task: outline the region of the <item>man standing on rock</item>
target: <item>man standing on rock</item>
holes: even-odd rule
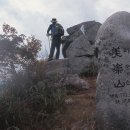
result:
[[[47,31],[47,35],[48,37],[51,36],[52,40],[51,45],[50,52],[49,56],[48,61],[53,60],[53,57],[55,49],[56,47],[56,51],[57,50],[55,59],[59,59],[60,51],[61,40],[61,36],[65,35],[64,34],[64,30],[62,26],[61,24],[60,26],[59,22],[58,24],[56,18],[52,18],[51,22],[53,23],[49,26],[49,27]],[[52,33],[49,33],[50,32]]]

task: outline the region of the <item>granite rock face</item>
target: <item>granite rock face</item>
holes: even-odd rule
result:
[[[67,52],[67,57],[71,58],[76,57],[89,56],[87,57],[94,55],[94,45],[93,45],[89,42],[87,37],[84,35],[82,35],[78,37],[75,41],[71,43],[66,52]]]
[[[73,58],[68,58],[56,60],[51,61],[46,63],[45,66],[46,67],[45,71],[46,75],[52,75],[59,74],[57,75],[72,74],[80,74],[84,72],[85,71],[87,71],[92,63],[96,65],[98,64],[96,59],[94,56],[93,58],[79,57],[75,58],[77,57]]]
[[[84,32],[86,36],[87,36],[89,41],[93,41],[94,43],[96,35],[98,30],[101,25],[99,22],[93,21],[86,21],[88,22],[84,22],[80,24],[74,26],[67,29],[67,31],[70,37],[70,40],[71,38],[73,42],[75,39],[76,38],[83,34],[81,30],[82,24],[84,27]]]
[[[76,56],[80,54],[81,54],[81,57],[83,53],[84,55],[84,49],[86,52],[85,54],[87,54],[91,55],[93,50],[89,50],[94,47],[95,39],[98,30],[101,25],[99,22],[93,21],[87,21],[89,22],[85,22],[74,26],[67,29],[67,31],[69,35],[66,37],[62,39],[64,39],[62,51],[65,58],[68,57],[68,58],[71,57],[75,57],[76,54]],[[81,52],[81,47],[84,48]],[[90,51],[90,54],[89,53]]]
[[[96,104],[97,110],[97,119],[98,129],[101,130],[130,130],[130,77],[130,13],[122,11],[123,12],[118,12],[109,17],[105,22],[100,28],[97,35],[96,42],[96,47],[98,48],[99,54],[98,52],[98,56],[100,63],[100,67],[98,76],[97,81],[97,92],[96,96],[97,100]]]

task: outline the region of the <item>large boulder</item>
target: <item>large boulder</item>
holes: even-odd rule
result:
[[[46,63],[45,66],[45,71],[46,75],[52,75],[59,74],[57,75],[70,74],[79,74],[83,73],[88,70],[89,70],[92,64],[96,65],[98,64],[96,59],[95,57],[91,58],[83,57],[76,57],[78,58],[74,57],[76,58],[68,58],[56,60],[51,61]]]
[[[88,55],[92,55],[93,53],[93,47],[95,42],[95,38],[97,34],[97,32],[99,28],[102,25],[98,22],[92,21],[88,21],[90,22],[85,22],[74,26],[67,29],[68,34],[69,34],[65,39],[63,43],[63,47],[62,49],[63,55],[66,59],[67,56],[68,58],[71,57],[86,55],[86,57],[88,53]]]
[[[86,56],[90,56],[94,55],[94,44],[91,44],[91,42],[89,42],[87,37],[84,35],[82,35],[80,36],[71,43],[68,48],[66,52],[67,57],[71,58],[76,57]]]
[[[71,41],[73,41],[78,37],[84,33],[81,31],[81,27],[84,26],[84,32],[86,36],[87,36],[89,41],[93,41],[94,43],[96,35],[98,30],[101,25],[99,22],[93,21],[87,21],[89,22],[84,22],[80,24],[74,26],[67,29],[67,31],[70,37],[69,36],[69,41],[71,38]]]
[[[88,82],[83,79],[80,78],[79,75],[85,72],[89,71],[92,64],[97,64],[92,62],[96,60],[94,60],[94,57],[92,61],[92,58],[80,57],[78,58],[70,58],[55,60],[48,62],[45,63],[45,69],[44,67],[45,72],[44,73],[47,79],[49,78],[49,80],[52,80],[48,82],[53,82],[53,86],[59,87],[64,86],[74,88],[72,89],[84,90],[89,88],[89,86]]]
[[[122,11],[123,12],[118,12],[114,14],[106,20],[106,21],[100,28],[97,35],[96,42],[96,46],[98,49],[99,53],[98,57],[100,62],[100,67],[98,76],[97,81],[97,95],[96,93],[97,103],[97,121],[98,129],[101,130],[130,130],[130,77],[130,13]]]

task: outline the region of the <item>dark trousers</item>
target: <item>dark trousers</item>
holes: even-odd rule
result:
[[[64,58],[66,58],[67,57],[66,52],[71,42],[65,42],[62,49],[62,53]]]
[[[56,47],[56,59],[59,59],[60,52],[61,38],[60,36],[56,36],[58,37],[53,37],[52,40],[50,51],[49,59],[50,57],[50,59],[53,58],[54,52]]]

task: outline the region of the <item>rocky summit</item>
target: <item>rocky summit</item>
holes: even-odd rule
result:
[[[97,119],[98,129],[101,130],[130,130],[130,77],[130,13],[126,12],[122,11],[124,12],[118,12],[109,17],[100,28],[97,35],[96,42],[96,48],[97,46],[99,52],[98,54],[98,58],[100,62],[100,67],[98,76],[97,81],[97,92],[96,96],[97,100]]]
[[[63,78],[63,75],[67,75],[66,76],[71,74],[72,75],[78,74],[79,75],[83,73],[87,73],[87,72],[92,70],[91,66],[92,67],[96,67],[97,69],[98,64],[97,57],[96,59],[94,51],[95,47],[94,44],[96,35],[98,30],[101,25],[100,23],[93,21],[88,21],[90,22],[85,22],[74,26],[67,29],[67,31],[69,35],[62,38],[63,46],[62,51],[64,58],[65,59],[54,60],[47,62],[45,66],[46,67],[45,72],[47,76],[53,75],[57,74],[62,76]],[[71,76],[71,77],[73,80],[73,76]]]
[[[66,73],[78,74],[82,73],[92,64],[96,65],[97,67],[97,60],[94,53],[95,46],[94,45],[96,35],[99,28],[101,24],[97,22],[93,21],[88,21],[90,22],[85,22],[74,26],[67,29],[67,31],[69,35],[62,38],[63,43],[62,47],[63,46],[62,50],[63,54],[65,57],[65,59],[54,60],[47,63],[46,66],[46,72],[47,74],[56,73],[62,74],[68,72]],[[53,65],[53,69],[52,67],[49,67]]]

